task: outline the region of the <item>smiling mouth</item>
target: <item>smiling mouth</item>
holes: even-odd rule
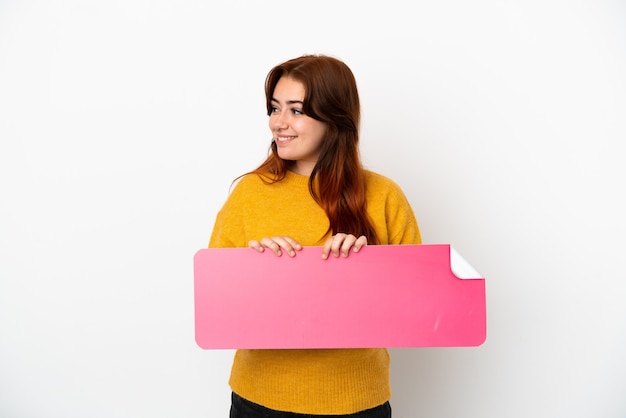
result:
[[[286,137],[276,137],[275,140],[277,143],[286,142],[292,140],[296,138],[295,136],[290,136]]]

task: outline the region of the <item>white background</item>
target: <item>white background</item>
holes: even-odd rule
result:
[[[363,108],[362,151],[365,166],[392,178],[403,187],[417,215],[425,243],[451,243],[487,280],[488,338],[481,348],[392,349],[393,417],[617,417],[626,417],[626,268],[625,264],[626,4],[620,1],[339,1],[294,2],[158,0],[74,1],[2,0],[0,12],[0,416],[8,418],[69,417],[226,417],[229,404],[227,382],[233,351],[201,351],[194,342],[192,256],[207,244],[214,219],[234,177],[254,167],[264,158],[270,138],[264,106],[263,81],[271,66],[304,53],[327,53],[341,58],[353,69],[359,84]]]

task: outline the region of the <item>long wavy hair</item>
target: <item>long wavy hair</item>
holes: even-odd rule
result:
[[[265,87],[267,114],[271,114],[274,89],[281,78],[287,76],[302,83],[304,87],[303,113],[327,125],[326,134],[322,141],[321,152],[309,178],[309,190],[312,196],[325,212],[329,220],[329,228],[326,233],[348,233],[357,236],[366,235],[369,244],[379,244],[378,238],[366,210],[365,177],[358,149],[360,120],[360,102],[355,77],[347,65],[338,59],[323,55],[306,55],[286,61],[274,67],[266,76]],[[259,174],[267,182],[271,183],[281,181],[286,175],[290,162],[279,157],[276,143],[272,140],[268,158],[257,168],[249,173]]]

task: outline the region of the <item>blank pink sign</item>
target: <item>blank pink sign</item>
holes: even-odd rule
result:
[[[321,259],[321,247],[305,247],[293,259],[285,255],[278,257],[269,251],[260,253],[248,248],[201,249],[194,255],[195,306],[195,334],[197,343],[202,349],[269,348],[326,348],[479,346],[486,340],[485,282],[483,278],[459,279],[451,271],[451,246],[439,245],[422,245],[368,246],[346,258]]]

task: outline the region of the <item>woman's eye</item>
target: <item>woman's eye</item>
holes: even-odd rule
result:
[[[292,109],[292,112],[296,115],[303,115],[303,114],[302,110],[298,109]]]

